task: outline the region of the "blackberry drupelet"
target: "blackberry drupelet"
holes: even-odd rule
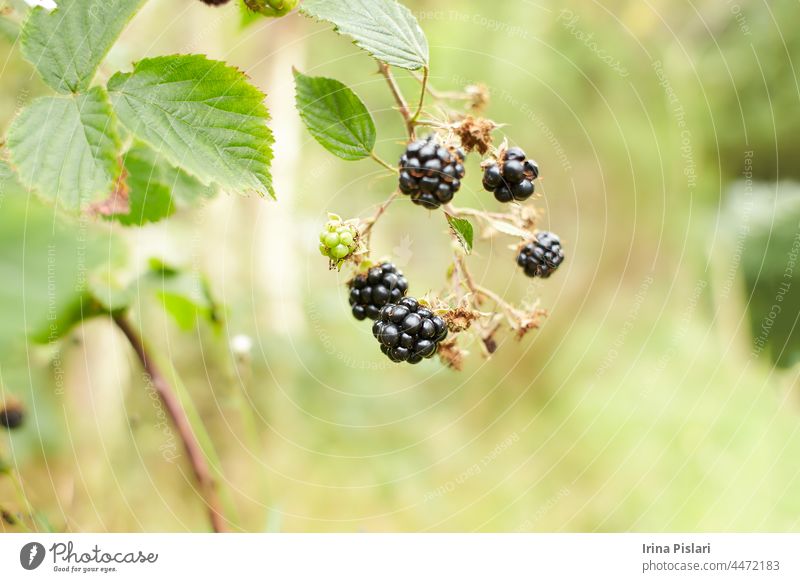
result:
[[[383,306],[400,301],[406,294],[408,287],[408,283],[404,275],[391,263],[385,262],[378,266],[370,268],[367,273],[360,274],[353,278],[348,284],[350,288],[350,295],[349,300],[354,317],[359,320],[369,318],[374,320],[378,318],[380,310]]]
[[[419,363],[422,359],[431,357],[436,353],[439,343],[446,338],[448,331],[445,321],[411,297],[404,297],[399,302],[386,305],[380,310],[379,319],[373,324],[372,333],[380,343],[382,352],[395,362]]]
[[[528,243],[523,246],[517,258],[518,265],[524,269],[525,274],[529,277],[535,277],[548,278],[560,265],[565,260],[559,237],[555,234],[544,230],[536,234],[535,240]]]
[[[399,188],[402,193],[411,197],[412,202],[429,209],[434,209],[451,201],[460,187],[465,174],[464,161],[465,155],[463,150],[449,147],[439,143],[433,133],[425,138],[411,142],[400,160]]]
[[[514,200],[519,201],[527,200],[534,192],[534,186],[533,181],[539,176],[539,168],[535,161],[526,159],[524,151],[516,146],[505,151],[500,159],[500,163],[491,163],[485,167],[482,183],[485,190],[493,192],[497,200],[504,203]]]

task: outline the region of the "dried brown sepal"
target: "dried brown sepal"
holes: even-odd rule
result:
[[[516,328],[516,336],[518,340],[521,340],[529,331],[540,328],[542,319],[547,316],[547,311],[542,309],[535,308],[524,314],[520,319]]]
[[[478,83],[476,84],[469,85],[465,88],[465,92],[470,98],[470,109],[477,112],[481,111],[488,106],[490,99],[490,93],[488,87],[482,83]]]
[[[456,338],[449,338],[440,343],[438,349],[438,355],[443,364],[452,369],[459,371],[463,370],[463,365],[466,352],[457,346]]]
[[[481,313],[462,305],[449,310],[441,315],[447,324],[449,330],[453,333],[458,333],[466,330],[470,328],[473,322],[481,318]]]
[[[456,124],[453,128],[454,133],[458,136],[464,149],[469,152],[477,150],[482,156],[488,151],[492,143],[492,131],[497,128],[497,124],[491,120],[483,118],[476,118],[471,115],[467,115],[464,119]]]

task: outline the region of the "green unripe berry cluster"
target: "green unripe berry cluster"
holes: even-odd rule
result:
[[[344,260],[351,256],[358,249],[358,231],[355,225],[344,222],[337,216],[331,215],[331,219],[325,225],[319,236],[319,249],[321,254],[329,258],[333,264],[339,265]]]

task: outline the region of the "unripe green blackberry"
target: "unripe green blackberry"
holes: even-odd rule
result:
[[[534,192],[533,180],[539,176],[539,168],[535,161],[526,159],[524,151],[517,147],[512,147],[502,153],[498,163],[492,162],[484,166],[484,173],[482,184],[485,190],[493,192],[497,200],[504,203],[514,200],[523,201],[529,198]]]
[[[399,167],[399,188],[402,193],[410,196],[413,203],[429,209],[434,209],[451,201],[455,193],[459,190],[465,174],[464,161],[465,155],[462,150],[440,144],[432,133],[425,138],[410,143],[400,160]]]
[[[408,282],[404,275],[391,263],[385,262],[377,266],[370,268],[366,273],[362,273],[353,278],[348,284],[350,291],[349,301],[354,317],[359,320],[367,318],[374,320],[378,317],[381,308],[389,303],[395,303],[404,297],[408,289]]]
[[[536,234],[535,240],[523,245],[517,258],[518,263],[528,277],[535,277],[548,278],[560,265],[565,260],[559,237],[555,234],[544,230]]]
[[[358,231],[355,225],[347,222],[343,222],[341,218],[335,215],[329,215],[330,220],[326,223],[319,236],[319,250],[322,255],[329,258],[332,266],[338,267],[358,249]]]
[[[405,362],[416,364],[436,353],[440,342],[446,338],[448,331],[445,321],[415,299],[410,297],[405,297],[399,301],[382,307],[379,313],[379,317],[372,327],[373,334],[380,343],[382,352],[395,362]]]

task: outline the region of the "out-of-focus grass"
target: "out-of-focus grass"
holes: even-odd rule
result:
[[[759,178],[775,179],[768,169],[799,146],[789,113],[794,85],[778,81],[792,70],[774,22],[757,2],[745,3],[749,38],[722,3],[707,1],[677,8],[674,2],[615,1],[593,6],[575,0],[560,4],[459,2],[411,3],[431,42],[434,87],[447,91],[475,81],[485,82],[493,95],[487,115],[507,125],[500,131],[541,163],[542,224],[563,236],[569,260],[551,280],[531,283],[516,271],[509,240],[481,241],[469,261],[477,278],[512,300],[536,295],[551,313],[542,329],[519,342],[505,335],[494,358],[483,361],[475,344],[464,371],[456,374],[432,362],[411,368],[391,366],[376,349],[368,327],[350,318],[343,286],[348,274],[327,271],[315,248],[316,228],[329,210],[347,216],[367,213],[391,192],[392,183],[373,162],[337,162],[305,132],[276,136],[298,141],[303,160],[278,202],[293,226],[274,235],[289,236],[295,249],[291,303],[271,304],[261,273],[279,269],[258,242],[273,203],[222,198],[211,206],[128,236],[138,260],[151,249],[216,273],[214,287],[229,307],[229,327],[221,337],[205,329],[183,335],[151,306],[136,313],[162,355],[173,359],[215,440],[244,529],[297,531],[382,530],[796,530],[798,513],[797,408],[789,372],[772,371],[766,358],[751,359],[741,272],[727,273],[737,251],[719,234],[718,211],[729,183],[740,175],[747,149],[756,149]],[[75,371],[69,393],[42,407],[42,419],[9,440],[33,501],[59,527],[82,529],[200,530],[206,524],[185,467],[165,462],[158,449],[165,444],[137,369],[110,328],[94,322],[62,354]],[[265,65],[340,78],[361,94],[377,118],[380,155],[393,162],[401,153],[402,126],[372,61],[345,40],[295,16],[237,32],[231,23],[188,3],[177,7],[151,6],[136,24],[124,44],[111,55],[114,65],[155,52],[200,50],[231,59],[263,85]],[[393,206],[375,234],[376,254],[397,257],[419,295],[440,288],[451,253],[443,219],[402,201]],[[36,352],[2,368],[4,390],[22,395],[48,393],[47,358]],[[42,90],[12,50],[0,93],[3,120],[13,115],[16,96]],[[500,209],[478,185],[478,159],[471,159],[458,204]],[[247,333],[256,341],[251,359],[235,365],[227,351],[227,334]],[[257,416],[258,442],[253,444],[238,406],[244,397]],[[612,70],[576,33],[591,34],[596,47],[621,62],[627,74]],[[290,86],[264,86],[273,111],[292,98]],[[3,244],[17,253],[36,243],[19,232]],[[419,90],[415,80],[398,73],[410,99]],[[798,34],[782,28],[788,47],[797,46]],[[35,226],[17,204],[15,222]],[[147,24],[156,20],[171,24],[156,35]],[[97,421],[96,397],[105,403],[103,423]],[[8,488],[0,482],[0,504],[10,502]],[[300,309],[303,321],[286,324],[293,309]],[[6,304],[23,310],[18,292]]]

